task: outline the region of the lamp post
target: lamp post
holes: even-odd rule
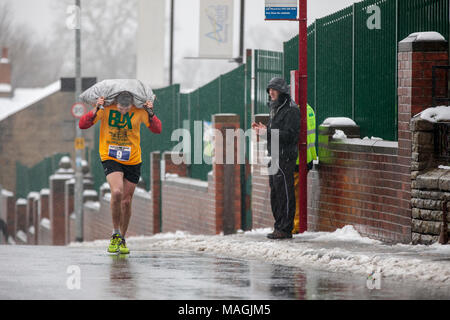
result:
[[[84,237],[83,230],[83,185],[82,160],[82,155],[84,142],[83,135],[76,120],[75,124],[76,134],[76,151],[75,149],[76,157],[75,179],[74,202],[74,207],[76,218],[76,242],[82,242]],[[77,24],[75,28],[75,101],[78,101],[81,94],[82,89],[81,66],[81,0],[75,0],[75,5],[77,9]],[[80,147],[80,141],[82,142]]]

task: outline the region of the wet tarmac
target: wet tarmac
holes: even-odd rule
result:
[[[368,289],[366,276],[310,270],[255,261],[214,256],[210,254],[180,251],[134,251],[128,256],[109,255],[99,248],[49,247],[21,246],[0,246],[0,299],[139,299],[162,300],[276,300],[337,299],[450,299],[450,292],[448,288],[431,287],[423,283],[394,281],[386,279],[381,280],[380,289]]]

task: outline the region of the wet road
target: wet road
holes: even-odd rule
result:
[[[450,299],[449,288],[429,287],[424,284],[393,281],[382,279],[381,288],[371,290],[366,287],[366,278],[349,274],[324,272],[277,265],[258,261],[252,261],[213,256],[209,254],[178,251],[133,251],[130,256],[112,256],[97,248],[13,246],[0,246],[0,299],[112,299],[215,300],[244,299],[259,300],[294,299],[298,300],[311,299]]]

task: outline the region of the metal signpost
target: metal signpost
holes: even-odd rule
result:
[[[307,231],[307,169],[306,165],[307,157],[307,116],[306,112],[307,102],[307,0],[266,0],[266,20],[276,20],[299,21],[299,70],[294,73],[295,84],[291,82],[291,86],[295,88],[295,102],[299,105],[301,113],[301,126],[299,144],[299,211],[300,215],[299,228],[300,233]]]
[[[83,242],[83,188],[82,157],[85,144],[82,132],[78,125],[78,121],[75,121],[76,138],[74,142],[76,159],[75,178],[74,207],[76,218],[76,242]],[[75,5],[69,6],[67,10],[68,17],[66,23],[68,29],[75,30],[75,101],[78,101],[82,90],[81,67],[81,0],[75,0]],[[77,103],[72,106],[71,113],[77,120],[86,112],[86,108],[82,103]]]

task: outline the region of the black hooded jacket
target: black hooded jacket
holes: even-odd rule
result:
[[[269,83],[267,90],[272,89],[281,92],[277,101],[270,101],[268,105],[270,109],[270,117],[267,129],[267,136],[268,142],[267,144],[269,155],[274,155],[271,144],[271,138],[272,134],[271,130],[278,129],[279,131],[279,159],[282,161],[287,161],[296,160],[298,155],[298,145],[300,130],[300,110],[293,100],[291,99],[289,89],[283,78],[273,78]]]

